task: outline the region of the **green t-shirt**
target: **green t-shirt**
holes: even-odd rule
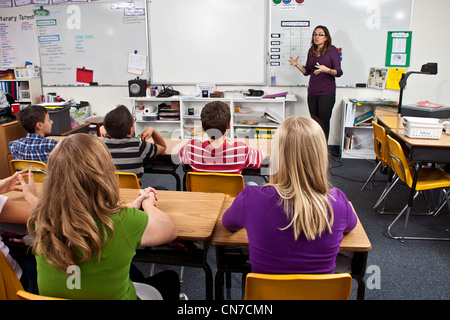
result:
[[[113,237],[109,239],[102,252],[100,260],[97,258],[68,270],[68,274],[63,274],[57,269],[49,265],[43,257],[37,256],[38,287],[41,295],[52,296],[61,298],[91,300],[95,299],[110,300],[137,300],[135,289],[129,277],[129,272],[131,261],[140,245],[143,233],[148,223],[148,217],[145,212],[132,208],[125,208],[112,217],[115,232]],[[79,275],[74,272],[78,267]]]

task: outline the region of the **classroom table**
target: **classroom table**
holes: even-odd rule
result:
[[[251,265],[247,262],[248,256],[228,254],[225,253],[225,247],[248,247],[248,240],[246,230],[242,229],[236,232],[232,232],[226,229],[222,224],[222,217],[224,213],[231,205],[234,200],[232,197],[227,197],[224,201],[215,225],[214,232],[209,244],[216,246],[216,251],[217,271],[215,277],[215,293],[216,299],[223,299],[224,273],[233,272],[243,273],[243,281],[245,281],[245,275],[251,271]],[[351,274],[358,284],[357,297],[358,301],[364,299],[365,291],[365,284],[363,279],[365,274],[368,253],[372,247],[363,227],[358,219],[357,226],[349,233],[344,235],[340,248],[340,252],[352,252],[353,256],[351,266]]]
[[[418,163],[422,162],[427,163],[450,163],[450,136],[442,132],[440,139],[424,139],[410,138],[406,136],[403,121],[404,123],[403,117],[391,116],[381,116],[377,118],[378,123],[385,128],[387,132],[401,144],[409,161]]]
[[[175,248],[170,246],[150,247],[138,249],[134,261],[146,262],[173,265],[197,267],[203,268],[205,275],[205,292],[207,300],[213,300],[213,277],[211,269],[207,262],[208,242],[212,235],[216,220],[222,205],[225,195],[217,193],[186,192],[157,190],[158,200],[157,202],[158,208],[167,213],[173,220],[177,230],[177,240],[181,241],[186,240],[185,244],[187,248]],[[134,200],[137,194],[137,189],[120,189],[121,199],[127,202]],[[193,242],[202,242],[203,248],[195,246]]]
[[[168,246],[152,247],[147,247],[138,249],[134,259],[136,261],[174,265],[200,267],[204,269],[205,273],[205,287],[206,299],[213,300],[213,277],[211,268],[207,262],[208,241],[211,238],[214,227],[225,196],[224,194],[214,193],[188,192],[169,191],[157,190],[158,201],[157,202],[158,208],[167,213],[173,221],[177,230],[177,240],[199,241],[203,243],[203,248],[198,248],[193,245],[186,249],[176,249]],[[138,190],[121,188],[120,193],[121,199],[126,203],[133,201],[137,197]],[[12,200],[16,201],[25,202],[22,192],[10,192],[5,194]],[[38,192],[42,189],[42,183],[36,183]]]
[[[406,136],[403,121],[404,123],[403,117],[391,116],[381,116],[377,118],[377,122],[386,129],[386,133],[398,141],[405,153],[407,160],[415,163],[415,170],[411,189],[408,201],[408,206],[411,208],[413,204],[415,193],[415,188],[417,181],[421,164],[426,163],[439,164],[450,163],[450,136],[442,132],[440,139],[426,139],[410,138]],[[402,240],[412,237],[392,237],[395,238],[399,238]],[[436,238],[427,238],[431,240]]]

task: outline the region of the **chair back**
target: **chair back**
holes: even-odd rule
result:
[[[52,297],[39,295],[27,292],[23,290],[19,290],[18,292],[17,290],[17,295],[20,299],[21,300],[67,300],[65,299]]]
[[[46,163],[40,161],[26,160],[12,159],[10,162],[10,166],[13,173],[17,171],[23,170],[26,169],[31,169],[32,173],[33,173],[33,177],[36,182],[43,182],[45,178],[46,172]],[[27,182],[27,178],[25,175],[24,178]]]
[[[389,153],[391,158],[391,166],[392,170],[396,173],[398,177],[410,187],[412,186],[413,180],[409,166],[406,157],[402,148],[399,142],[393,138],[388,135],[387,136],[388,145],[389,149]]]
[[[386,136],[386,132],[385,128],[374,122],[372,122],[374,138],[374,149],[377,159],[385,166],[390,166],[391,160],[390,161],[389,149]]]
[[[136,174],[127,172],[115,172],[118,176],[119,186],[120,188],[124,188],[141,189],[140,184]]]
[[[19,300],[19,296],[15,293],[19,290],[23,290],[23,287],[20,281],[12,267],[7,259],[0,249],[0,300]]]
[[[246,278],[246,282],[244,300],[348,300],[351,293],[352,276],[348,273],[328,274],[267,274],[249,273]]]
[[[202,172],[186,172],[186,190],[189,191],[199,192],[218,193],[223,193],[229,197],[235,197],[243,190],[244,186],[244,180],[242,175],[238,174],[209,173]]]

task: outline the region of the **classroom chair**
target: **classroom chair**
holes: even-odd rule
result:
[[[120,188],[124,188],[141,189],[140,184],[136,174],[127,172],[116,172],[117,176],[118,176],[119,186]]]
[[[186,172],[186,190],[196,192],[223,193],[228,197],[235,197],[243,190],[244,186],[244,179],[242,175],[238,174],[230,174],[202,172]]]
[[[17,293],[16,293],[20,300],[68,300],[66,299],[58,298],[40,295],[35,294],[27,292],[23,290],[18,290]]]
[[[450,240],[450,238],[438,238],[405,236],[411,210],[414,200],[417,196],[420,193],[427,190],[438,189],[442,189],[443,198],[441,204],[437,210],[425,214],[428,215],[437,215],[446,202],[450,211],[450,205],[449,192],[444,189],[450,187],[450,174],[439,168],[432,167],[422,168],[419,169],[417,182],[415,186],[413,186],[413,180],[415,169],[409,167],[405,154],[399,142],[388,135],[387,138],[391,160],[391,166],[394,171],[399,177],[411,190],[410,199],[407,204],[388,227],[388,233],[391,238],[400,239],[403,243],[405,239],[439,240]],[[405,222],[402,235],[398,236],[393,235],[391,230],[394,225],[406,211]]]
[[[348,300],[351,294],[352,276],[348,273],[326,274],[270,274],[248,273],[246,280],[244,300]]]
[[[186,172],[185,179],[186,177],[186,190],[196,192],[219,193],[224,193],[228,197],[235,197],[244,189],[244,179],[242,175],[238,174],[230,174],[202,172]],[[226,272],[227,291],[229,292],[231,287],[231,280],[230,273]]]
[[[381,126],[375,122],[372,122],[373,130],[374,145],[374,149],[378,162],[371,174],[361,189],[362,192],[372,178],[372,187],[374,181],[377,170],[383,167],[387,167],[390,172],[392,172],[390,167],[391,163],[391,157],[390,159],[389,149],[386,136],[387,136],[385,128]],[[385,205],[386,201],[384,201],[383,209],[380,211],[377,210],[378,207],[386,198],[389,193],[399,180],[398,176],[394,173],[393,175],[389,174],[386,187],[385,188],[377,201],[374,206],[375,210],[380,213],[384,213]]]
[[[27,169],[31,169],[35,182],[43,182],[45,178],[46,172],[46,163],[39,161],[28,160],[24,160],[12,159],[10,162],[10,166],[13,173],[14,173],[21,170]],[[27,177],[25,176],[24,175],[25,181],[27,181]]]
[[[16,292],[24,289],[20,281],[15,272],[11,266],[9,262],[1,250],[0,251],[0,300],[19,300],[18,294],[17,296]]]

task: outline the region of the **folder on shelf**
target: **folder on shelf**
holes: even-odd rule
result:
[[[346,103],[345,107],[346,109],[346,114],[345,112],[346,117],[345,120],[345,126],[349,127],[354,125],[355,113],[356,109],[354,104],[352,103]]]
[[[266,109],[264,112],[263,117],[269,120],[270,121],[280,124],[281,124],[282,120],[282,117],[281,117],[271,110],[270,109]]]

